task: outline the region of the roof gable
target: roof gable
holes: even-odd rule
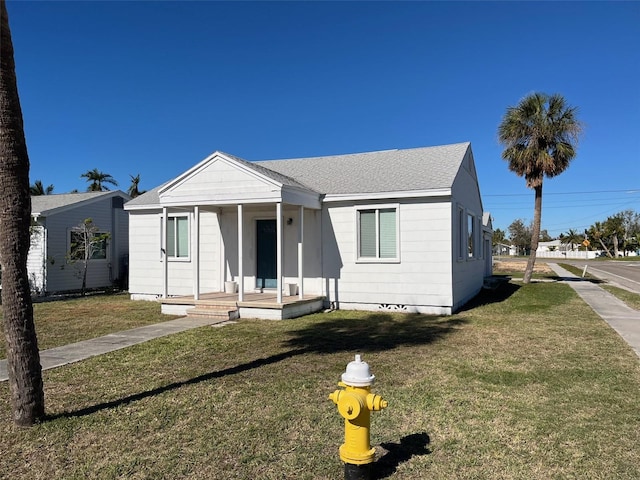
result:
[[[267,201],[281,201],[286,194],[294,191],[303,195],[313,193],[295,180],[261,166],[221,152],[216,152],[181,175],[158,189],[157,194],[158,201],[161,205],[204,204],[244,203]],[[318,195],[314,193],[316,199]]]

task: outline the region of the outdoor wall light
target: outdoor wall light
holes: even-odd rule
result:
[[[293,223],[293,218],[288,218],[286,222],[287,225],[292,225]]]

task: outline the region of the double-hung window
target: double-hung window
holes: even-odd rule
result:
[[[399,260],[398,210],[397,206],[390,207],[384,206],[377,208],[365,208],[357,210],[358,252],[358,260],[363,261],[378,261],[382,262]]]
[[[167,256],[170,258],[176,258],[187,259],[189,256],[189,217],[185,215],[181,216],[169,216],[167,219],[167,237],[166,241],[167,249]]]
[[[477,247],[476,232],[476,223],[475,218],[472,214],[468,214],[467,218],[468,220],[467,230],[468,240],[468,258],[472,258],[476,257],[477,252],[476,251]]]

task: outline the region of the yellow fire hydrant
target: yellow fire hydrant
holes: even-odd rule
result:
[[[336,404],[339,412],[345,420],[345,442],[341,446],[339,450],[341,460],[345,463],[345,480],[368,480],[370,476],[370,464],[374,461],[375,449],[370,446],[370,412],[382,410],[389,404],[378,395],[371,393],[371,385],[376,377],[370,372],[368,363],[362,361],[360,355],[355,355],[355,360],[349,363],[338,385],[344,388],[336,390],[328,396]]]

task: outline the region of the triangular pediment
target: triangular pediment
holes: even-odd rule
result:
[[[186,201],[190,203],[231,202],[244,198],[249,194],[257,197],[270,196],[281,190],[282,184],[247,166],[245,162],[240,162],[221,153],[216,152],[163,187],[159,192],[160,203],[172,203]]]
[[[244,203],[264,203],[285,202],[319,208],[319,195],[309,190],[287,177],[263,167],[222,152],[216,152],[158,190],[159,204],[169,206],[214,205],[230,205]]]

